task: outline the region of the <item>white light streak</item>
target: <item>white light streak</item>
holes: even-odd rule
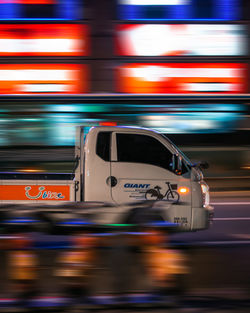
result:
[[[168,115],[170,116],[141,116],[140,121],[141,119],[141,125],[145,127],[154,128],[163,128],[169,132],[173,132],[182,133],[186,131],[199,130],[206,129],[215,129],[216,127],[214,121],[200,118],[201,119],[188,118],[184,118],[181,116],[172,116]]]
[[[52,70],[54,69],[48,70],[39,69],[29,70],[24,69],[22,70],[0,70],[0,81],[66,81],[74,79],[73,70]]]
[[[246,36],[242,25],[194,25],[190,24],[178,25],[148,24],[141,25],[133,25],[133,27],[119,32],[119,40],[120,40],[126,55],[150,56],[179,55],[209,55],[213,56],[228,55],[242,55],[246,53],[246,44],[245,46]]]
[[[78,40],[70,39],[59,39],[53,38],[55,39],[0,39],[0,52],[3,53],[44,53],[48,52],[53,53],[71,53],[77,51],[80,45]]]
[[[173,68],[167,67],[157,66],[151,65],[153,66],[136,67],[132,68],[134,67],[122,68],[124,76],[140,78],[147,81],[160,81],[165,80],[169,78],[181,78],[179,77],[186,78],[192,77],[199,78],[222,78],[237,77],[241,77],[240,70],[231,68]]]
[[[195,91],[200,92],[198,91],[207,92],[212,92],[212,91],[216,92],[223,91],[223,92],[232,90],[232,84],[220,83],[190,83],[188,84],[183,84],[183,89],[187,90],[188,91]]]
[[[35,39],[31,44],[31,51],[34,52],[59,52],[57,53],[63,52],[67,53],[74,52],[77,45],[77,40],[69,39]]]
[[[61,92],[65,92],[69,91],[70,87],[69,85],[59,84],[26,84],[24,85],[20,85],[20,90],[26,92],[39,92],[43,93],[50,92],[57,92],[55,93]]]

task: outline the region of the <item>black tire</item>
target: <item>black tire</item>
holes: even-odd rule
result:
[[[168,191],[167,196],[167,200],[175,203],[179,202],[180,196],[176,191]]]
[[[135,209],[131,211],[123,222],[123,223],[132,224],[136,224],[138,225],[151,222],[155,222],[164,221],[163,217],[161,215],[154,212],[149,211],[147,210]]]
[[[159,194],[157,190],[153,189],[149,189],[145,194],[145,199],[148,200],[158,200],[158,196]]]

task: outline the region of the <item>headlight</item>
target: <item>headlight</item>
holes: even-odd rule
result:
[[[209,192],[209,188],[207,184],[203,182],[201,184],[202,199],[203,203],[203,207],[204,207],[208,206],[210,201]]]

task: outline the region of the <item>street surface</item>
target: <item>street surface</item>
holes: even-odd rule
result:
[[[246,198],[230,197],[226,198],[217,197],[213,197],[211,202],[214,207],[214,219],[212,224],[208,230],[191,233],[186,233],[178,234],[173,236],[173,241],[179,241],[185,244],[195,245],[198,244],[205,245],[210,245],[223,246],[231,244],[240,245],[250,245],[250,198],[244,197]]]

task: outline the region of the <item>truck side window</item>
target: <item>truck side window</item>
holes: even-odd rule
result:
[[[161,167],[171,171],[172,153],[163,145],[159,141],[154,138],[150,136],[145,135],[127,134],[117,134],[117,157],[119,162],[125,162],[144,163],[153,165]]]
[[[110,146],[111,132],[101,132],[98,134],[97,141],[96,150],[96,154],[105,161],[110,161]]]

